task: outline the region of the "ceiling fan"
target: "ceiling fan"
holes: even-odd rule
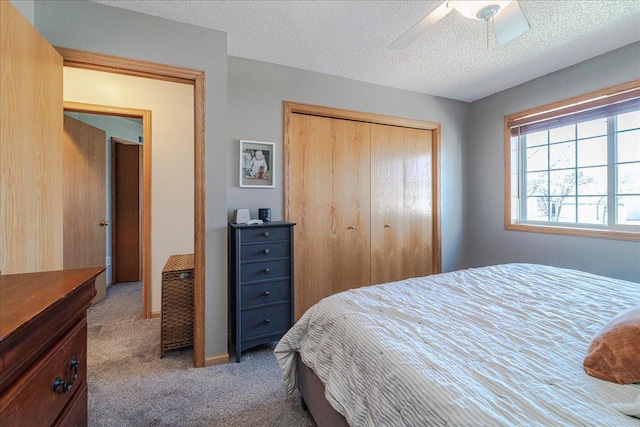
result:
[[[432,26],[436,24],[454,9],[466,17],[485,21],[492,26],[497,42],[501,45],[518,37],[527,31],[530,27],[517,1],[482,1],[478,0],[464,1],[445,0],[438,7],[389,45],[389,48],[399,50],[405,48],[420,37]]]

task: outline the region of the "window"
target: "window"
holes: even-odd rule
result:
[[[640,80],[631,83],[547,106],[505,117],[506,191],[506,229],[640,240]]]

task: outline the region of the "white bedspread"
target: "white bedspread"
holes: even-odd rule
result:
[[[640,393],[640,384],[618,385],[588,376],[581,365],[591,337],[608,321],[622,310],[640,304],[640,284],[616,280],[576,271],[528,264],[510,264],[454,272],[352,290],[328,297],[309,309],[277,345],[275,352],[284,374],[287,392],[292,393],[296,386],[295,365],[298,351],[304,363],[314,370],[324,384],[327,400],[354,426],[479,426],[588,426],[640,426],[640,419],[621,414],[609,404],[633,402]]]

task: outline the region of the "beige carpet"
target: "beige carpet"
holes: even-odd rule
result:
[[[170,351],[160,360],[160,318],[141,320],[141,284],[116,284],[108,289],[107,298],[88,310],[88,352],[89,426],[316,426],[308,413],[302,409],[299,396],[285,399],[282,378],[271,347],[265,346],[243,354],[242,363],[232,363],[204,368],[193,368],[191,349]]]

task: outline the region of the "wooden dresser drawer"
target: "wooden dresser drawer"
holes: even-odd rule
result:
[[[246,310],[243,310],[242,317],[242,340],[249,339],[254,337],[270,335],[288,330],[290,326],[290,314],[291,306],[288,302],[284,304]]]
[[[52,425],[76,392],[78,387],[84,384],[86,376],[86,346],[87,334],[86,319],[84,318],[46,354],[6,390],[0,397],[0,426],[37,426]],[[67,383],[59,385],[58,391],[54,391],[54,383],[57,378]],[[72,368],[72,360],[78,360],[77,368]],[[74,384],[65,391],[65,384],[71,384],[71,380]]]
[[[264,228],[246,228],[241,230],[241,240],[243,244],[258,242],[287,241],[290,239],[290,227],[280,227]]]
[[[258,244],[243,245],[241,252],[241,262],[255,260],[267,260],[279,258],[286,258],[290,257],[290,250],[291,246],[289,242],[266,242]]]
[[[88,390],[86,381],[83,381],[79,386],[69,404],[56,422],[55,427],[84,427],[87,425],[88,413]]]
[[[271,304],[281,302],[289,302],[291,298],[290,282],[287,278],[287,280],[268,282],[262,282],[254,284],[244,285],[241,288],[241,308],[247,308],[267,304]]]
[[[290,260],[283,260],[260,262],[242,263],[241,268],[241,282],[243,283],[262,280],[276,279],[282,277],[288,277],[290,273]]]

